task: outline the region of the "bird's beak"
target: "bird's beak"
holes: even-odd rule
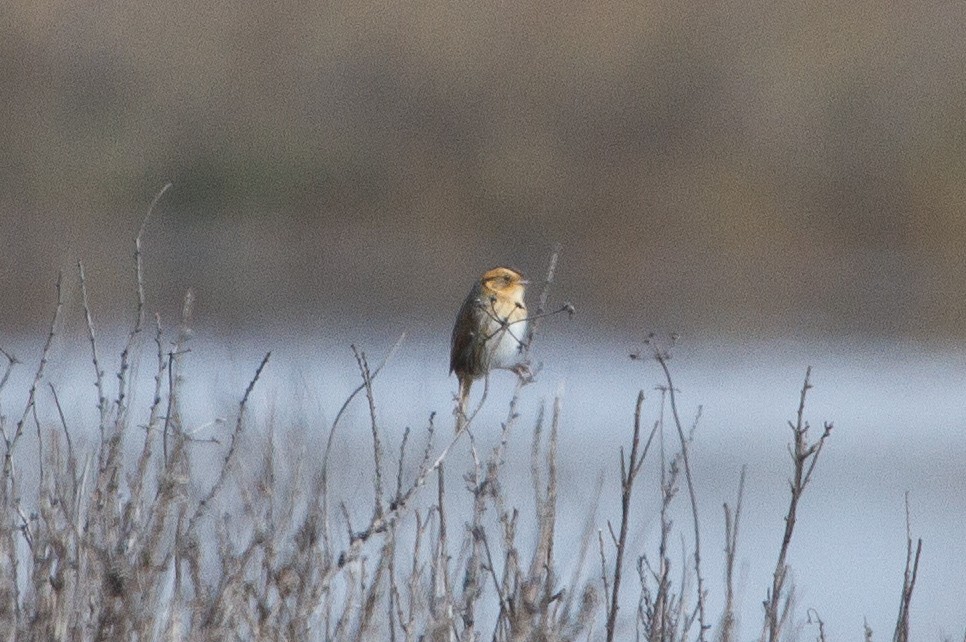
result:
[[[518,282],[522,285],[529,285],[530,283],[530,281],[526,279],[524,279]]]

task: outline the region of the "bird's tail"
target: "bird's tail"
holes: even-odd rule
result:
[[[455,432],[458,433],[464,429],[468,420],[467,416],[469,395],[472,379],[467,376],[459,376],[459,390],[458,405],[456,411],[456,415]]]

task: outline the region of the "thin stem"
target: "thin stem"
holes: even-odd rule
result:
[[[692,515],[694,542],[694,564],[697,587],[697,600],[699,631],[699,641],[704,642],[707,628],[705,613],[705,593],[703,576],[701,570],[701,558],[700,531],[696,493],[689,459],[688,440],[685,435],[679,415],[676,402],[676,394],[667,362],[668,356],[660,351],[656,351],[656,358],[664,372],[668,387],[668,391],[672,415],[681,445],[681,452]]]

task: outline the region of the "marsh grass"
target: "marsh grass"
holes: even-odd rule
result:
[[[685,427],[679,414],[668,349],[648,343],[634,358],[658,363],[665,378],[655,401],[640,391],[627,420],[627,443],[602,444],[611,450],[619,484],[598,491],[619,496],[620,513],[608,517],[589,505],[582,532],[575,559],[559,561],[561,522],[575,517],[558,513],[558,450],[563,398],[558,394],[529,419],[517,410],[529,382],[519,379],[500,426],[475,426],[475,412],[453,435],[450,416],[429,415],[423,427],[391,437],[374,383],[386,361],[374,368],[363,350],[353,347],[359,384],[329,426],[320,452],[302,427],[253,420],[249,406],[264,370],[272,366],[270,353],[251,365],[250,379],[216,437],[201,438],[182,414],[186,362],[190,357],[192,295],[186,296],[180,321],[168,333],[159,317],[146,321],[141,256],[142,226],[135,243],[135,313],[114,374],[106,374],[83,266],[76,266],[94,380],[95,426],[82,426],[64,411],[47,372],[51,346],[66,314],[61,277],[46,341],[20,411],[0,418],[5,450],[0,505],[0,638],[7,640],[628,640],[737,640],[734,565],[739,555],[744,471],[740,473],[735,504],[724,504],[726,568],[706,569],[701,555],[702,533],[690,454],[699,420]],[[805,414],[811,371],[806,373],[791,430],[789,501],[771,585],[764,589],[760,641],[800,638],[804,623],[820,641],[826,638],[818,610],[808,608],[805,621],[796,621],[788,561],[799,505],[831,433],[831,423],[813,437]],[[332,465],[332,448],[349,404],[364,406],[369,422],[371,487],[345,495],[337,477],[347,466]],[[653,550],[634,550],[631,535],[642,518],[633,499],[646,466],[658,472],[660,534]],[[530,504],[521,509],[507,488],[507,451],[512,435],[529,432]],[[907,641],[912,599],[922,548],[910,535],[894,641]],[[131,364],[140,348],[152,366],[152,392],[144,407],[132,408]],[[708,612],[705,575],[722,572],[726,588],[721,614]],[[670,519],[673,505],[685,502],[692,522],[680,528]],[[18,360],[4,350],[0,389],[7,385]],[[484,447],[474,434],[482,430],[499,433],[495,445]],[[546,288],[537,315],[547,314]],[[23,438],[29,431],[36,438],[27,448]],[[546,283],[552,284],[555,253]],[[528,349],[538,334],[534,323]]]

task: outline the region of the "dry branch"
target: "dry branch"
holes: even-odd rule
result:
[[[832,424],[826,422],[821,436],[815,442],[809,442],[808,437],[809,425],[804,416],[807,393],[812,387],[810,381],[811,367],[807,367],[800,397],[795,423],[788,422],[793,434],[793,442],[789,449],[793,465],[793,478],[789,480],[790,500],[785,520],[785,529],[773,577],[773,581],[764,601],[765,617],[761,641],[778,642],[780,636],[790,610],[792,591],[784,591],[785,584],[789,570],[786,561],[796,522],[798,504],[813,473],[819,456],[824,445],[832,430]]]

